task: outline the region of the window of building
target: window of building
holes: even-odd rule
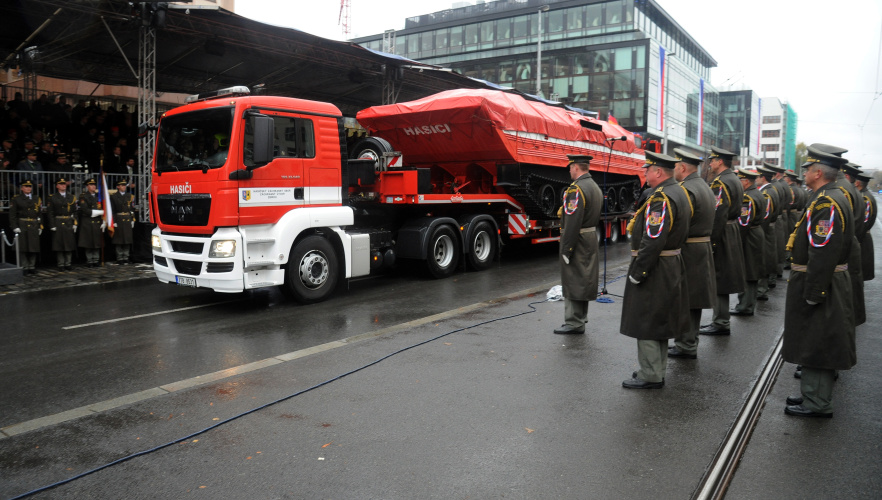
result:
[[[624,70],[630,70],[633,66],[633,47],[624,47],[624,48],[613,49],[615,70],[617,71]]]
[[[495,23],[492,21],[488,21],[480,23],[480,38],[481,42],[493,42],[495,39]]]
[[[463,26],[455,26],[450,28],[450,47],[458,47],[462,46],[463,42]]]
[[[561,39],[564,31],[564,10],[553,10],[548,12],[546,16],[542,16],[544,22],[547,16],[547,24],[541,31],[546,33],[546,27],[550,39]]]
[[[580,7],[575,7],[566,9],[567,31],[580,31],[583,27],[584,19],[584,6]]]
[[[449,29],[440,29],[435,31],[435,49],[443,49],[448,47],[449,41]]]
[[[760,149],[764,152],[776,152],[780,150],[780,144],[762,144]]]
[[[478,44],[479,28],[478,24],[470,24],[465,26],[465,46],[474,45]]]
[[[768,158],[764,160],[764,161],[774,165],[778,165],[779,163],[779,159],[777,158]]]
[[[519,16],[513,19],[514,33],[514,38],[518,39],[521,38],[525,38],[530,34],[529,25],[529,20],[528,16]]]
[[[497,20],[496,23],[496,36],[497,40],[509,40],[512,36],[512,30],[511,26],[513,21],[509,18]]]
[[[781,117],[782,116],[779,115],[775,116],[764,116],[763,119],[763,123],[766,124],[774,124],[781,123]]]
[[[762,133],[762,137],[765,138],[775,138],[780,137],[780,129],[775,129],[777,130],[763,130]]]
[[[505,84],[505,83],[513,81],[514,77],[513,64],[510,62],[506,62],[499,65],[499,78],[498,83]]]
[[[586,6],[586,26],[589,28],[597,28],[595,29],[589,29],[589,33],[594,33],[599,32],[600,27],[603,25],[602,16],[602,4],[593,4]]]
[[[417,54],[419,50],[419,34],[406,35],[407,45],[407,53],[411,55]]]
[[[420,45],[421,50],[424,54],[429,52],[433,50],[434,46],[434,39],[433,32],[425,32],[419,34],[420,40],[421,40]]]
[[[406,54],[406,37],[402,35],[398,35],[395,39],[395,54],[401,55]]]
[[[524,81],[530,81],[534,76],[532,72],[532,59],[528,59],[526,60],[519,60],[516,67],[515,80]]]

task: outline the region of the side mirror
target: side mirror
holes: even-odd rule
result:
[[[274,142],[274,121],[272,117],[264,115],[253,115],[249,118],[252,122],[252,126],[254,142],[253,157],[254,166],[248,169],[258,168],[264,166],[273,160]]]

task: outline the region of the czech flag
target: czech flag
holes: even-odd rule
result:
[[[102,168],[100,175],[101,179],[101,188],[100,198],[103,202],[104,214],[104,219],[106,223],[106,228],[110,235],[113,236],[114,228],[113,214],[111,209],[110,194],[107,187],[105,175]]]

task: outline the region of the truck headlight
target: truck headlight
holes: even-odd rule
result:
[[[158,251],[161,250],[161,241],[159,236],[157,235],[152,235],[151,240],[152,248]]]
[[[212,241],[209,257],[213,258],[224,257],[234,257],[237,243],[233,240],[221,240],[219,241]]]

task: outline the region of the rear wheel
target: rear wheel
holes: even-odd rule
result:
[[[450,226],[440,225],[433,230],[429,242],[427,260],[426,258],[428,272],[436,278],[446,278],[453,274],[459,261],[459,246],[456,235]]]
[[[488,221],[482,221],[476,225],[469,242],[468,251],[468,262],[470,267],[477,271],[485,270],[490,267],[496,253],[497,243],[497,238],[492,226]]]
[[[322,301],[328,298],[334,290],[338,277],[338,266],[335,252],[330,242],[321,236],[309,236],[298,243],[293,247],[285,277],[285,289],[286,293],[302,303],[313,303]]]
[[[610,225],[610,235],[608,239],[609,243],[615,243],[619,241],[621,237],[619,224],[618,221],[613,221],[609,223]]]
[[[538,193],[540,207],[545,215],[551,217],[556,216],[559,207],[560,199],[557,197],[555,188],[550,184],[545,184],[539,188]]]
[[[379,171],[383,168],[381,160],[383,153],[392,152],[393,149],[390,143],[384,139],[377,137],[368,137],[358,142],[351,151],[350,158],[355,159],[371,159],[375,162],[374,165],[375,171]]]

